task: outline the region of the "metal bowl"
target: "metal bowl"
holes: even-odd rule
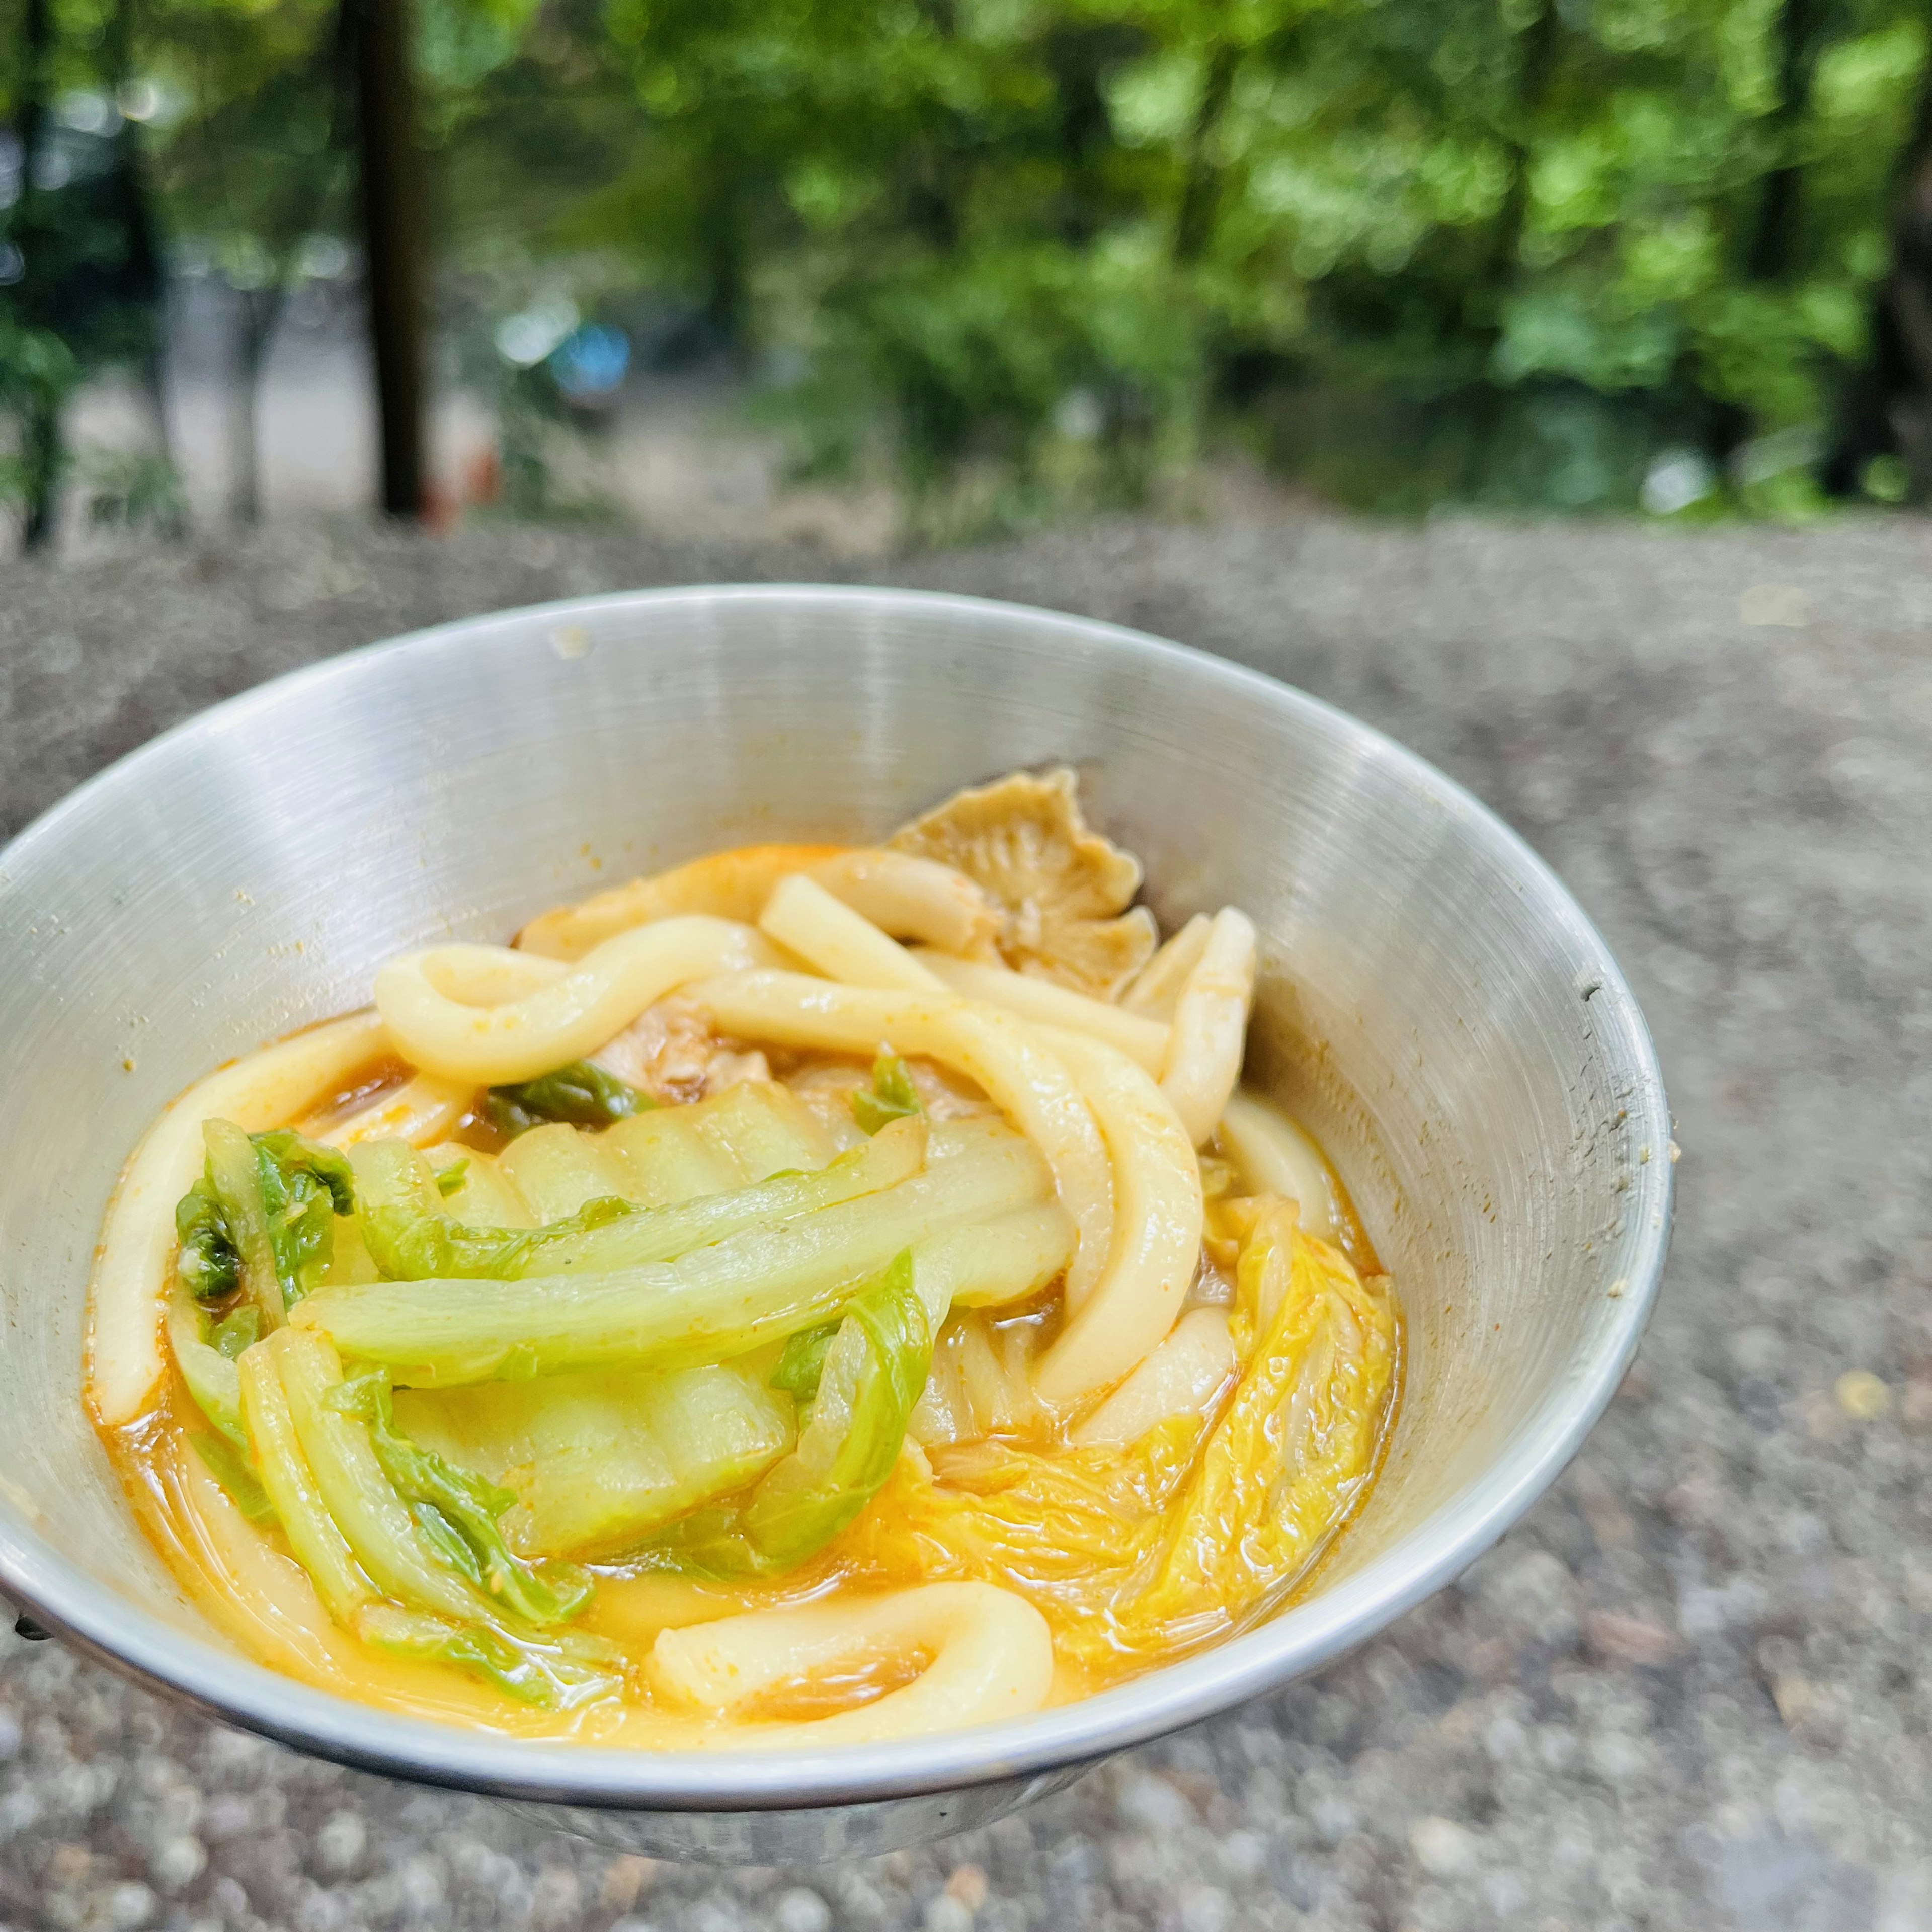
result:
[[[1645,1022],[1606,946],[1556,878],[1496,818],[1430,766],[1351,718],[1258,674],[1143,635],[1032,609],[892,590],[752,587],[621,595],[458,622],[324,663],[219,706],[120,762],[44,816],[0,856],[0,1588],[18,1609],[103,1661],[211,1714],[344,1763],[495,1796],[608,1843],[669,1856],[776,1862],[871,1852],[986,1822],[1120,1750],[1264,1694],[1360,1642],[1456,1575],[1521,1515],[1571,1456],[1617,1386],[1643,1329],[1664,1258],[1671,1203],[1670,1118]],[[456,936],[500,939],[544,906],[704,850],[771,836],[867,838],[961,784],[1048,760],[1076,764],[1092,816],[1146,859],[1152,902],[1166,922],[1232,901],[1257,920],[1263,964],[1250,1065],[1330,1149],[1396,1282],[1406,1318],[1406,1393],[1384,1468],[1366,1506],[1305,1598],[1239,1638],[1103,1694],[1012,1724],[809,1754],[662,1754],[516,1742],[390,1714],[294,1682],[248,1661],[189,1605],[139,1530],[79,1400],[86,1276],[106,1198],[127,1152],[158,1111],[215,1062],[367,998],[376,964],[397,950]]]

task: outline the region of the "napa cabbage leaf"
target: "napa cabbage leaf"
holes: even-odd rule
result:
[[[560,1123],[586,1127],[604,1127],[658,1105],[652,1098],[593,1062],[580,1060],[566,1064],[527,1082],[491,1087],[484,1098],[485,1118],[508,1138],[544,1124]]]

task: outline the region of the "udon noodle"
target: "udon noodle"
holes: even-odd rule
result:
[[[152,1535],[197,1600],[248,1652],[301,1678],[378,1702],[512,1732],[691,1749],[877,1740],[1022,1716],[1168,1660],[1267,1615],[1304,1582],[1370,1485],[1395,1399],[1399,1330],[1390,1291],[1336,1174],[1309,1136],[1240,1077],[1257,959],[1255,927],[1234,908],[1193,918],[1163,942],[1138,896],[1140,866],[1085,825],[1068,772],[962,792],[873,849],[775,844],[724,851],[543,915],[508,946],[447,944],[392,959],[375,976],[373,1004],[223,1068],[182,1096],[134,1153],[110,1210],[93,1286],[88,1396]]]

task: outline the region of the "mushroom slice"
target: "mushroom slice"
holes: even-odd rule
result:
[[[1076,772],[1062,766],[1041,774],[1017,772],[987,785],[964,790],[896,832],[888,846],[952,866],[983,887],[1004,911],[998,948],[1009,964],[1100,998],[1112,999],[1150,957],[1158,936],[1151,914],[1144,908],[1129,909],[1143,876],[1138,860],[1088,827],[1079,808]]]

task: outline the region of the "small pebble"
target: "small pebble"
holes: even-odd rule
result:
[[[1211,1885],[1193,1885],[1184,1888],[1178,1902],[1181,1932],[1228,1932],[1233,1923],[1232,1904],[1226,1892]]]
[[[1678,1634],[1643,1619],[1605,1611],[1592,1611],[1584,1619],[1584,1635],[1593,1649],[1602,1656],[1616,1661],[1640,1666],[1660,1666],[1680,1652],[1683,1646]]]
[[[1232,1832],[1220,1846],[1221,1862],[1230,1875],[1244,1880],[1256,1878],[1266,1868],[1268,1853],[1267,1840],[1257,1831],[1244,1829]]]
[[[1590,1760],[1599,1774],[1613,1784],[1620,1784],[1636,1778],[1649,1768],[1650,1754],[1641,1742],[1614,1732],[1592,1738],[1590,1748]]]
[[[926,1932],[972,1932],[974,1915],[971,1909],[958,1898],[944,1891],[928,1902],[922,1919]]]
[[[359,1813],[346,1809],[330,1814],[316,1834],[316,1851],[324,1870],[333,1875],[344,1875],[352,1870],[362,1858],[367,1838],[366,1827]]]
[[[622,1854],[613,1859],[606,1869],[599,1888],[599,1904],[605,1910],[626,1912],[649,1888],[656,1874],[656,1862],[651,1858],[636,1854]]]
[[[169,1840],[158,1851],[150,1868],[155,1883],[164,1891],[177,1892],[189,1885],[200,1875],[208,1863],[206,1848],[197,1838],[184,1835]]]
[[[783,1893],[778,1902],[775,1918],[778,1932],[829,1932],[832,1923],[832,1910],[818,1893],[802,1887],[795,1887]]]
[[[538,1932],[566,1932],[581,1914],[581,1886],[575,1870],[569,1866],[547,1865],[538,1873],[533,1887],[530,1914],[532,1924]]]
[[[1448,1819],[1433,1816],[1423,1818],[1412,1826],[1409,1835],[1410,1847],[1418,1863],[1432,1875],[1439,1877],[1459,1876],[1472,1870],[1478,1862],[1478,1841],[1467,1828]]]
[[[1834,1385],[1834,1395],[1840,1409],[1857,1421],[1876,1420],[1886,1414],[1890,1405],[1890,1392],[1886,1383],[1876,1375],[1864,1370],[1852,1370],[1840,1375]]]
[[[983,1869],[976,1864],[965,1862],[956,1867],[950,1875],[944,1890],[971,1911],[976,1912],[986,1900],[988,1888],[987,1878]]]
[[[1121,1816],[1127,1822],[1156,1833],[1174,1833],[1184,1830],[1194,1819],[1195,1815],[1186,1798],[1166,1779],[1147,1772],[1130,1776],[1122,1783],[1118,1803]]]
[[[146,1925],[154,1913],[157,1903],[156,1894],[148,1886],[138,1882],[125,1882],[111,1886],[102,1897],[103,1915],[112,1932],[136,1932],[136,1929]]]

